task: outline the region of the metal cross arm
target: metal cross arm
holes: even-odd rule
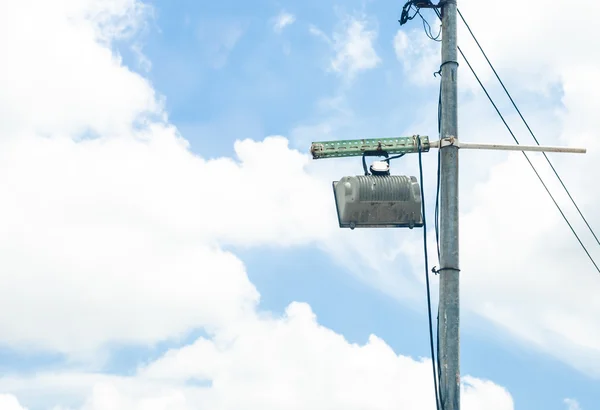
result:
[[[337,158],[355,156],[362,156],[366,154],[373,154],[378,153],[391,155],[395,154],[416,153],[419,149],[418,139],[420,139],[421,147],[421,152],[428,152],[430,147],[429,137],[425,136],[414,135],[409,137],[381,138],[331,141],[313,142],[310,149],[313,159],[330,158]]]
[[[408,137],[363,139],[331,141],[313,142],[310,149],[313,159],[350,157],[371,154],[391,155],[398,154],[417,153],[419,149],[418,139],[420,139],[421,152],[427,152],[432,148],[441,148],[452,146],[462,149],[473,149],[515,151],[574,153],[587,153],[585,148],[532,145],[509,145],[490,143],[472,143],[460,141],[454,137],[445,138],[438,141],[430,142],[429,137],[425,136],[415,135]]]
[[[517,151],[544,152],[571,153],[586,153],[587,149],[583,148],[549,146],[535,145],[534,146],[528,145],[509,145],[489,143],[475,143],[463,142],[453,137],[449,137],[441,140],[432,142],[429,144],[430,148],[443,148],[449,146],[454,146],[463,149],[473,149],[494,150]]]

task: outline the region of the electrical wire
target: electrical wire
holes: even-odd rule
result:
[[[522,153],[531,167],[563,218],[569,227],[573,234],[596,269],[600,274],[600,268],[595,261],[580,238],[550,191],[526,153],[523,150]],[[458,50],[465,61],[494,108],[502,121],[511,135],[514,141],[518,144],[518,140],[491,97],[467,59],[461,49],[457,47]]]
[[[404,153],[402,153],[385,159],[382,161],[388,162],[388,164],[390,160],[402,158],[402,157],[407,154]]]
[[[434,225],[436,244],[438,263],[440,263],[441,257],[440,251],[439,228],[440,217],[439,214],[439,205],[441,181],[441,149],[438,149],[437,158],[436,196],[435,202],[434,221]],[[437,376],[439,382],[441,379],[441,368],[439,346],[439,305],[436,320],[436,334],[437,338],[436,343],[437,367],[438,371]],[[440,75],[440,84],[438,98],[438,137],[441,141],[441,127],[442,105],[442,93],[441,72]],[[444,402],[441,387],[439,393],[441,410],[444,410]]]
[[[537,145],[541,145],[513,99],[497,72],[493,65],[466,21],[459,9],[457,9],[458,14],[468,30],[478,47],[509,99]],[[600,240],[588,222],[574,199],[545,152],[542,152],[543,155],[573,204],[584,222],[598,244],[600,246]],[[516,144],[519,144],[518,140]]]
[[[442,150],[438,149],[437,162],[437,169],[436,190],[435,211],[434,216],[435,220],[434,222],[436,241],[437,254],[439,263],[440,257],[439,232],[439,202],[441,182],[441,151]],[[441,79],[440,82],[438,102],[438,137],[441,141],[441,129],[442,95],[442,90]]]
[[[419,9],[417,9],[416,13],[421,17],[423,24],[424,31],[428,38],[432,40],[437,42],[441,42],[441,41],[440,37],[442,33],[442,30],[441,25],[438,31],[438,34],[434,36],[432,32],[432,28],[429,22],[425,19],[423,15],[421,14]]]
[[[579,236],[554,197],[531,161],[526,153],[523,150],[522,153],[551,199],[578,242],[596,269],[600,274],[600,268],[591,255],[587,248],[583,243]],[[490,102],[512,137],[516,144],[519,145],[519,142],[514,133],[506,121],[484,85],[466,57],[461,48],[457,44],[457,49],[467,64],[469,68]],[[433,9],[440,20],[442,19],[440,12],[436,9]],[[555,170],[557,176],[558,178],[558,174]]]
[[[439,224],[439,201],[440,193],[441,171],[441,150],[438,148],[437,169],[436,196],[435,202],[434,225],[438,263],[439,263],[441,256],[440,257]],[[436,320],[436,334],[437,338],[436,342],[437,368],[438,371],[437,376],[439,382],[441,379],[441,368],[439,346],[439,305]],[[439,393],[441,410],[444,410],[444,404],[441,387]],[[440,110],[441,108],[441,97],[440,99]],[[432,271],[435,273],[435,267]],[[440,91],[440,97],[441,95],[441,89]]]
[[[398,20],[400,24],[400,25],[404,25],[407,22],[413,19],[417,15],[416,11],[411,17],[410,12],[414,4],[414,0],[409,0],[403,7],[400,20]]]
[[[422,152],[420,137],[417,141],[418,147],[421,198],[422,202],[423,226],[423,241],[425,264],[425,270],[427,297],[430,345],[434,386],[435,391],[436,407],[437,410],[444,410],[442,395],[439,385],[441,367],[439,359],[439,309],[436,317],[437,327],[435,349],[434,348],[433,325],[431,303],[431,296],[429,276],[427,241],[427,230],[425,201],[423,181]],[[435,36],[431,33],[431,26],[426,20],[420,12],[418,6],[416,6],[416,11],[411,17],[409,14],[410,8],[415,4],[414,0],[407,2],[404,7],[400,25],[404,24],[409,20],[413,19],[417,14],[421,17],[426,35],[432,40],[438,41],[442,31],[440,27],[439,33]],[[435,219],[434,221],[438,261],[440,257],[439,236],[439,204],[440,182],[440,153],[438,150],[438,162],[435,213]],[[440,86],[438,102],[438,134],[441,134],[441,81]],[[436,7],[430,3],[430,8]]]
[[[433,326],[431,303],[431,298],[428,263],[427,238],[426,212],[423,179],[422,152],[421,138],[420,140],[420,136],[417,140],[419,165],[420,185],[421,201],[422,205],[423,227],[423,243],[424,253],[425,275],[426,282],[427,304],[428,310],[429,330],[430,348],[432,360],[432,367],[435,393],[436,405],[437,410],[443,410],[440,406],[440,392],[438,386],[438,379],[439,375],[436,369],[436,357],[434,345]],[[438,363],[438,371],[439,369],[439,361]]]

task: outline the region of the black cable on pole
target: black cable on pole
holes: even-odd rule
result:
[[[436,369],[436,357],[434,345],[431,302],[428,261],[427,242],[427,232],[426,217],[425,200],[423,182],[422,150],[420,137],[417,138],[420,179],[420,186],[422,207],[423,223],[423,239],[426,288],[429,325],[429,329],[430,349],[431,355],[433,376],[435,393],[436,405],[437,410],[442,410],[440,406],[440,400],[439,396],[440,392],[438,386],[438,373]]]
[[[441,161],[441,154],[438,149],[438,164],[437,175],[436,190],[435,211],[434,216],[435,220],[434,222],[436,241],[436,246],[437,250],[438,262],[440,260],[440,256],[439,233],[439,201],[440,191],[441,173],[440,169]]]
[[[600,269],[587,249],[555,199],[526,153],[523,150],[522,153],[552,200],[579,243],[598,272],[600,274]],[[465,61],[494,108],[514,140],[518,145],[518,141],[512,130],[506,121],[491,97],[460,48],[461,47],[456,47]]]
[[[421,17],[423,24],[424,31],[428,38],[432,40],[437,42],[441,42],[442,41],[440,38],[442,31],[441,26],[438,32],[438,34],[434,36],[432,30],[431,26],[421,13],[419,9],[417,9],[417,14]]]
[[[439,234],[439,202],[441,182],[441,149],[438,149],[437,162],[437,169],[436,190],[435,211],[434,216],[435,220],[434,222],[436,241],[437,254],[439,263],[440,257]],[[442,85],[440,80],[439,94],[438,101],[438,136],[441,141],[441,122],[442,100]]]
[[[441,150],[438,148],[437,174],[436,193],[435,208],[435,212],[434,216],[435,220],[434,228],[435,226],[436,247],[437,251],[438,261],[439,262],[441,258],[440,254],[439,233],[439,200],[440,192],[441,170]],[[441,380],[441,373],[439,347],[439,305],[438,307],[438,312],[436,318],[436,334],[437,338],[436,343],[438,374],[438,380]],[[444,410],[444,402],[442,394],[442,390],[440,388],[439,393],[441,409]],[[441,97],[440,99],[440,109],[441,107]]]
[[[463,16],[459,9],[457,9],[458,14],[468,30],[493,72],[524,124],[538,146],[541,145],[513,99],[485,52]],[[545,152],[542,152],[543,155],[573,204],[584,222],[598,244],[600,246],[600,241],[596,234],[585,217],[574,199]],[[518,140],[516,144],[519,144]]]

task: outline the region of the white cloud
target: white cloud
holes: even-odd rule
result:
[[[320,38],[327,43],[331,44],[331,40],[329,38],[324,32],[313,25],[309,25],[309,32],[310,34]]]
[[[419,85],[431,84],[438,81],[433,75],[440,63],[439,58],[439,44],[431,40],[420,30],[411,30],[408,35],[404,29],[398,30],[393,40],[393,46],[397,59],[402,63],[404,73],[407,79]]]
[[[149,122],[146,112],[165,117],[148,82],[122,65],[98,38],[107,36],[86,19],[64,20],[40,13],[40,27],[53,27],[52,34],[30,30],[38,20],[29,25],[15,24],[26,10],[15,8],[0,13],[12,32],[0,41],[6,60],[0,68],[0,80],[5,86],[0,101],[0,114],[12,120],[3,122],[0,159],[0,190],[6,199],[0,206],[0,222],[4,227],[0,242],[1,265],[0,315],[3,343],[18,348],[34,348],[87,357],[110,343],[151,343],[182,335],[200,326],[219,326],[251,312],[259,296],[245,274],[243,264],[232,254],[219,250],[214,242],[239,245],[276,244],[280,246],[308,243],[327,234],[329,213],[320,206],[330,192],[304,171],[308,157],[288,149],[286,140],[274,137],[259,143],[248,140],[236,143],[237,160],[225,158],[207,161],[193,154],[174,128],[163,122]],[[104,11],[93,1],[89,13],[82,9],[79,15],[103,15],[121,10],[115,2],[107,3]],[[77,135],[89,129],[97,134],[96,139],[78,141]],[[15,47],[14,38],[22,39],[24,46]],[[133,121],[145,121],[145,125],[136,128]],[[110,27],[110,20],[105,17],[102,27]]]
[[[470,274],[465,293],[474,304],[474,309],[519,337],[589,374],[600,378],[600,327],[596,319],[600,313],[600,306],[595,295],[600,286],[600,279],[546,194],[520,155],[511,155],[507,162],[493,169],[491,178],[484,187],[478,186],[473,211],[465,216],[464,249],[472,249],[465,257],[465,267],[474,272],[486,264],[485,274]],[[552,160],[593,227],[600,230],[600,216],[595,205],[600,195],[590,177],[598,173],[598,141],[589,137],[600,125],[594,103],[600,96],[593,79],[600,74],[600,57],[588,51],[587,27],[594,22],[591,14],[579,15],[589,23],[565,20],[553,10],[544,11],[541,19],[526,23],[527,12],[512,23],[517,27],[512,36],[524,35],[518,42],[496,36],[493,32],[495,24],[487,19],[491,26],[483,24],[477,17],[481,11],[475,3],[469,2],[469,22],[474,21],[476,33],[489,50],[490,56],[508,83],[528,84],[529,90],[541,96],[553,85],[554,78],[559,78],[563,89],[562,102],[566,108],[559,116],[561,122],[556,132],[534,123],[534,128],[543,144],[586,145],[589,151],[585,156],[571,155],[552,155]],[[597,261],[600,257],[599,250],[539,155],[534,157],[554,193]],[[562,24],[569,36],[558,35],[553,22]],[[551,118],[557,114],[555,107],[541,111],[544,117]],[[585,2],[584,9],[595,10],[599,6],[593,2]],[[525,35],[522,24],[536,25]],[[511,259],[498,258],[499,249]],[[477,238],[488,237],[485,247]]]
[[[391,409],[399,407],[418,410],[432,408],[435,404],[430,362],[397,355],[380,339],[372,335],[365,345],[350,344],[340,335],[318,324],[309,306],[301,303],[292,303],[283,318],[256,317],[229,329],[225,332],[218,332],[210,339],[201,338],[191,345],[167,352],[163,357],[139,370],[135,377],[109,377],[96,375],[54,374],[36,376],[33,383],[26,379],[0,379],[0,388],[8,388],[24,396],[34,389],[40,390],[53,389],[65,392],[64,402],[79,402],[86,397],[82,410],[115,410],[155,408],[160,409],[201,409],[232,410],[241,408],[273,410],[282,408],[297,409],[313,408],[326,409]],[[495,410],[513,410],[512,400],[506,391],[490,382],[467,377],[463,393],[465,410],[473,410],[483,407]]]
[[[353,346],[328,330],[318,326],[305,305],[292,305],[290,318],[268,319],[255,309],[259,296],[247,277],[242,263],[233,255],[221,250],[220,245],[290,245],[316,243],[352,266],[370,282],[396,296],[410,297],[421,271],[398,275],[389,272],[389,264],[397,257],[401,237],[419,241],[418,233],[342,233],[334,228],[329,183],[321,178],[322,173],[307,168],[307,157],[288,148],[284,138],[237,142],[237,159],[222,158],[208,161],[191,153],[185,140],[165,120],[164,111],[149,82],[125,68],[108,47],[110,38],[121,35],[134,1],[61,2],[32,15],[24,1],[0,10],[0,49],[7,63],[0,65],[0,116],[7,119],[0,127],[0,220],[4,235],[0,237],[0,332],[4,346],[65,352],[72,357],[85,357],[115,342],[146,344],[177,337],[197,327],[207,327],[212,337],[174,352],[147,366],[135,378],[125,379],[105,375],[57,374],[17,380],[6,375],[0,382],[0,390],[17,394],[27,406],[43,388],[50,397],[59,389],[80,399],[89,398],[86,409],[146,406],[183,409],[214,402],[225,409],[237,406],[235,387],[251,402],[266,408],[266,392],[274,391],[309,400],[327,393],[313,381],[344,369],[328,400],[333,408],[353,397],[358,404],[380,388],[362,376],[389,377],[425,394],[430,390],[427,364],[396,355],[380,340],[373,337],[366,346]],[[514,183],[529,172],[514,158],[492,170],[489,185],[476,187],[470,212],[464,216],[462,237],[465,307],[577,367],[594,373],[600,363],[597,320],[600,311],[594,292],[598,283],[557,218],[531,182]],[[589,136],[598,128],[590,84],[597,76],[596,64],[567,66],[561,73],[565,91],[562,139],[598,146]],[[589,207],[598,197],[590,188],[597,165],[596,153],[581,159],[558,160],[580,201]],[[465,402],[479,403],[481,393],[503,408],[513,408],[511,399],[502,388],[466,378]],[[350,50],[340,46],[340,70],[348,74],[377,65],[374,50],[369,63],[355,63],[355,58],[372,49],[373,31],[369,40]],[[195,368],[175,360],[178,356],[207,354],[204,348],[219,352],[214,362],[207,361]],[[263,397],[254,396],[241,383],[249,373],[257,377]],[[412,391],[399,399],[392,388],[387,396],[374,396],[380,409],[393,400],[413,400]],[[210,391],[183,385],[192,376],[214,381]],[[334,37],[333,44],[345,44],[350,32],[365,34],[365,26],[348,24],[347,36]],[[307,371],[281,375],[284,362],[305,365]],[[255,352],[279,360],[265,369]],[[526,229],[516,222],[516,215],[535,222]],[[97,139],[80,141],[80,134],[92,131]],[[101,14],[101,25],[82,17]],[[293,340],[313,334],[300,348]],[[239,335],[239,343],[226,344],[232,335]],[[47,408],[48,397],[36,398]],[[30,18],[30,26],[17,23]],[[264,343],[270,350],[257,350]]]
[[[27,55],[11,41],[2,42],[7,63],[0,66],[0,79],[10,78],[0,99],[2,117],[14,119],[9,127],[3,122],[0,156],[0,190],[5,199],[0,205],[0,218],[5,234],[0,237],[1,271],[11,273],[0,276],[0,324],[4,344],[17,348],[56,351],[87,360],[97,351],[115,343],[149,344],[181,336],[201,326],[221,326],[252,312],[259,296],[246,276],[241,262],[232,254],[219,250],[218,244],[284,246],[314,243],[338,248],[340,234],[335,228],[330,183],[307,172],[308,156],[288,149],[285,139],[274,137],[261,142],[241,141],[235,144],[237,159],[223,158],[207,161],[191,153],[186,143],[169,124],[151,119],[147,112],[160,119],[165,116],[148,81],[124,67],[98,38],[107,36],[86,19],[64,20],[39,16],[41,27],[55,27],[55,33],[66,33],[56,45],[52,36],[28,30],[29,25],[14,25],[12,35],[27,42]],[[31,56],[46,56],[48,48],[61,46],[54,53],[63,56],[60,65],[48,56],[33,65]],[[19,92],[34,78],[37,85],[26,98]],[[98,138],[82,141],[76,137],[88,129]],[[9,11],[24,12],[10,9],[1,15],[7,22],[13,20]],[[69,67],[76,67],[76,73],[63,72]]]
[[[4,139],[25,133],[39,133],[45,135],[67,134],[72,135],[89,132],[105,135],[118,134],[131,128],[131,124],[145,115],[160,113],[161,106],[147,80],[135,74],[121,65],[120,60],[109,48],[101,46],[107,39],[117,37],[128,27],[136,24],[131,10],[135,8],[130,1],[93,2],[84,7],[84,2],[75,1],[49,2],[35,2],[29,1],[0,3],[0,48],[4,56],[0,74],[0,87],[4,90],[0,103],[0,113],[4,119],[0,127]],[[83,19],[88,14],[99,16],[101,23]],[[109,21],[106,16],[109,12],[116,17]]]
[[[0,191],[9,199],[0,206],[0,218],[5,234],[0,239],[3,270],[12,274],[1,276],[0,320],[5,342],[15,346],[30,345],[67,352],[92,349],[109,341],[144,343],[179,335],[194,327],[219,324],[233,319],[257,303],[257,294],[245,275],[243,265],[232,255],[214,248],[214,242],[242,245],[273,244],[280,246],[308,243],[328,234],[332,210],[322,211],[330,191],[303,171],[307,157],[288,149],[285,139],[272,138],[260,143],[246,141],[235,144],[240,163],[227,158],[205,161],[191,154],[172,128],[157,125],[131,136],[78,142],[64,139],[24,138],[3,146]],[[67,314],[70,322],[68,331],[55,332],[51,329],[62,328]]]
[[[568,18],[559,9],[553,8],[538,11],[532,3],[521,5],[516,1],[495,5],[491,8],[484,8],[477,1],[465,0],[461,5],[461,11],[500,73],[507,77],[518,71],[519,86],[532,91],[541,91],[549,84],[561,79],[563,70],[576,66],[598,65],[600,58],[599,53],[590,52],[589,45],[593,37],[594,25],[593,15],[600,10],[600,5],[592,0],[585,0],[581,5],[586,12]],[[459,42],[465,53],[470,56],[477,56],[476,47],[468,32],[461,23]],[[510,32],[499,33],[500,21],[510,21]],[[513,15],[514,7],[519,7],[518,16]],[[561,0],[556,4],[569,5],[567,1]],[[483,74],[491,78],[492,73],[487,70]]]
[[[402,58],[404,53],[408,48],[410,44],[410,40],[407,34],[403,30],[398,30],[398,31],[394,38],[393,43],[395,52],[398,59]]]
[[[190,152],[187,142],[170,126],[149,82],[125,68],[110,50],[110,39],[121,36],[129,15],[138,3],[125,0],[106,2],[56,2],[27,25],[17,23],[28,16],[27,8],[3,8],[0,19],[13,41],[0,41],[0,50],[7,60],[0,68],[7,90],[0,95],[0,114],[13,120],[0,129],[0,225],[0,332],[2,345],[28,352],[38,350],[63,353],[70,359],[84,359],[83,364],[118,343],[148,345],[202,328],[210,335],[150,363],[131,378],[64,369],[27,376],[2,375],[0,390],[14,395],[0,396],[0,408],[22,409],[16,397],[32,410],[59,403],[63,410],[173,409],[302,408],[391,408],[402,402],[412,408],[430,408],[432,401],[429,363],[397,355],[381,340],[373,336],[365,346],[351,345],[341,336],[319,325],[307,304],[291,304],[284,318],[272,318],[257,309],[258,293],[248,279],[241,261],[220,246],[324,244],[336,238],[329,184],[306,170],[308,156],[289,149],[285,138],[271,137],[262,142],[238,141],[235,146],[237,158],[204,159]],[[497,400],[494,390],[486,394],[491,407]],[[211,383],[210,387],[197,387],[198,378]],[[29,29],[39,24],[53,34]],[[95,138],[80,138],[85,131],[92,131]]]
[[[567,407],[567,410],[582,410],[578,401],[574,399],[569,398],[565,398],[567,399],[564,399],[564,403]]]
[[[330,69],[343,75],[347,78],[351,79],[360,72],[375,68],[382,62],[374,47],[374,43],[377,37],[377,30],[369,26],[373,25],[366,18],[347,17],[341,23],[330,38],[320,30],[312,25],[309,29],[310,33],[325,40],[333,49],[334,55],[330,62]]]
[[[544,93],[550,85],[554,85],[563,79],[563,72],[577,66],[598,65],[600,59],[597,53],[589,52],[588,45],[593,37],[594,25],[593,15],[600,10],[600,6],[592,0],[584,0],[582,7],[589,12],[584,15],[578,14],[576,18],[566,18],[559,8],[537,9],[534,3],[521,4],[516,0],[495,4],[491,9],[474,0],[462,0],[460,7],[462,13],[497,70],[514,92],[523,91]],[[428,73],[440,63],[439,44],[427,39],[419,19],[415,19],[400,29],[406,44],[403,51],[396,46],[397,57],[402,61],[419,67],[424,64],[428,66]],[[458,43],[484,83],[496,81],[492,71],[488,67],[476,44],[459,17],[458,26]],[[459,86],[464,90],[479,91],[479,87],[459,54]],[[565,0],[559,0],[558,4],[570,4]],[[510,21],[510,30],[505,30],[507,21]],[[518,15],[512,13],[518,8]]]
[[[463,385],[461,392],[463,396],[461,404],[464,409],[479,409],[488,408],[491,404],[490,397],[494,397],[493,408],[502,409],[510,409],[514,408],[513,400],[509,392],[503,388],[490,381],[477,379],[472,377],[467,376],[462,378]]]
[[[95,26],[83,19],[75,24],[62,23],[61,30],[70,33],[62,43],[65,64],[83,59],[99,58],[94,76],[69,76],[52,71],[34,70],[41,85],[60,80],[63,88],[74,91],[56,94],[42,86],[29,97],[35,101],[49,101],[40,111],[64,115],[61,122],[50,122],[36,112],[1,134],[0,190],[6,199],[0,206],[5,235],[0,237],[3,271],[12,274],[0,276],[1,311],[0,318],[4,343],[17,348],[47,349],[83,358],[112,343],[149,343],[180,336],[197,327],[221,325],[251,312],[259,297],[245,275],[242,263],[229,253],[220,251],[215,244],[287,246],[314,243],[339,254],[339,259],[364,275],[386,261],[369,255],[361,265],[348,257],[363,245],[348,234],[336,230],[329,182],[307,172],[308,156],[288,149],[285,139],[274,137],[261,142],[243,141],[236,143],[237,160],[224,158],[207,161],[191,153],[175,129],[164,122],[148,122],[147,111],[164,118],[149,83],[120,65],[103,44],[96,43]],[[13,85],[28,82],[18,77],[19,53],[8,48],[7,61],[0,70],[13,74]],[[79,84],[104,84],[105,95],[98,88],[93,100],[82,101],[69,79]],[[112,113],[115,81],[130,102],[115,112],[114,126],[108,127],[107,112]],[[6,114],[31,107],[21,99],[13,98],[17,91],[0,96]],[[388,274],[380,279],[380,288],[400,289],[403,278]],[[47,48],[43,37],[31,35],[29,53],[33,56]],[[91,125],[99,138],[81,141],[69,137]],[[87,38],[76,31],[79,26],[91,31],[87,43],[75,48],[72,43]],[[349,240],[356,245],[348,249],[339,246]],[[141,128],[132,126],[134,119],[143,120]],[[379,239],[368,243],[376,249]]]
[[[292,24],[296,21],[296,19],[294,15],[284,11],[282,11],[279,15],[274,18],[273,28],[276,33],[281,33],[284,28]]]
[[[4,410],[27,410],[27,409],[21,406],[18,400],[15,396],[11,395],[4,394],[0,394],[0,408]]]

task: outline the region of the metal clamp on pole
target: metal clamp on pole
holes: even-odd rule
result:
[[[433,142],[429,145],[433,148],[444,148],[450,146],[455,146],[460,147],[460,144],[457,138],[453,136],[449,136],[451,137],[444,138],[438,141]]]

